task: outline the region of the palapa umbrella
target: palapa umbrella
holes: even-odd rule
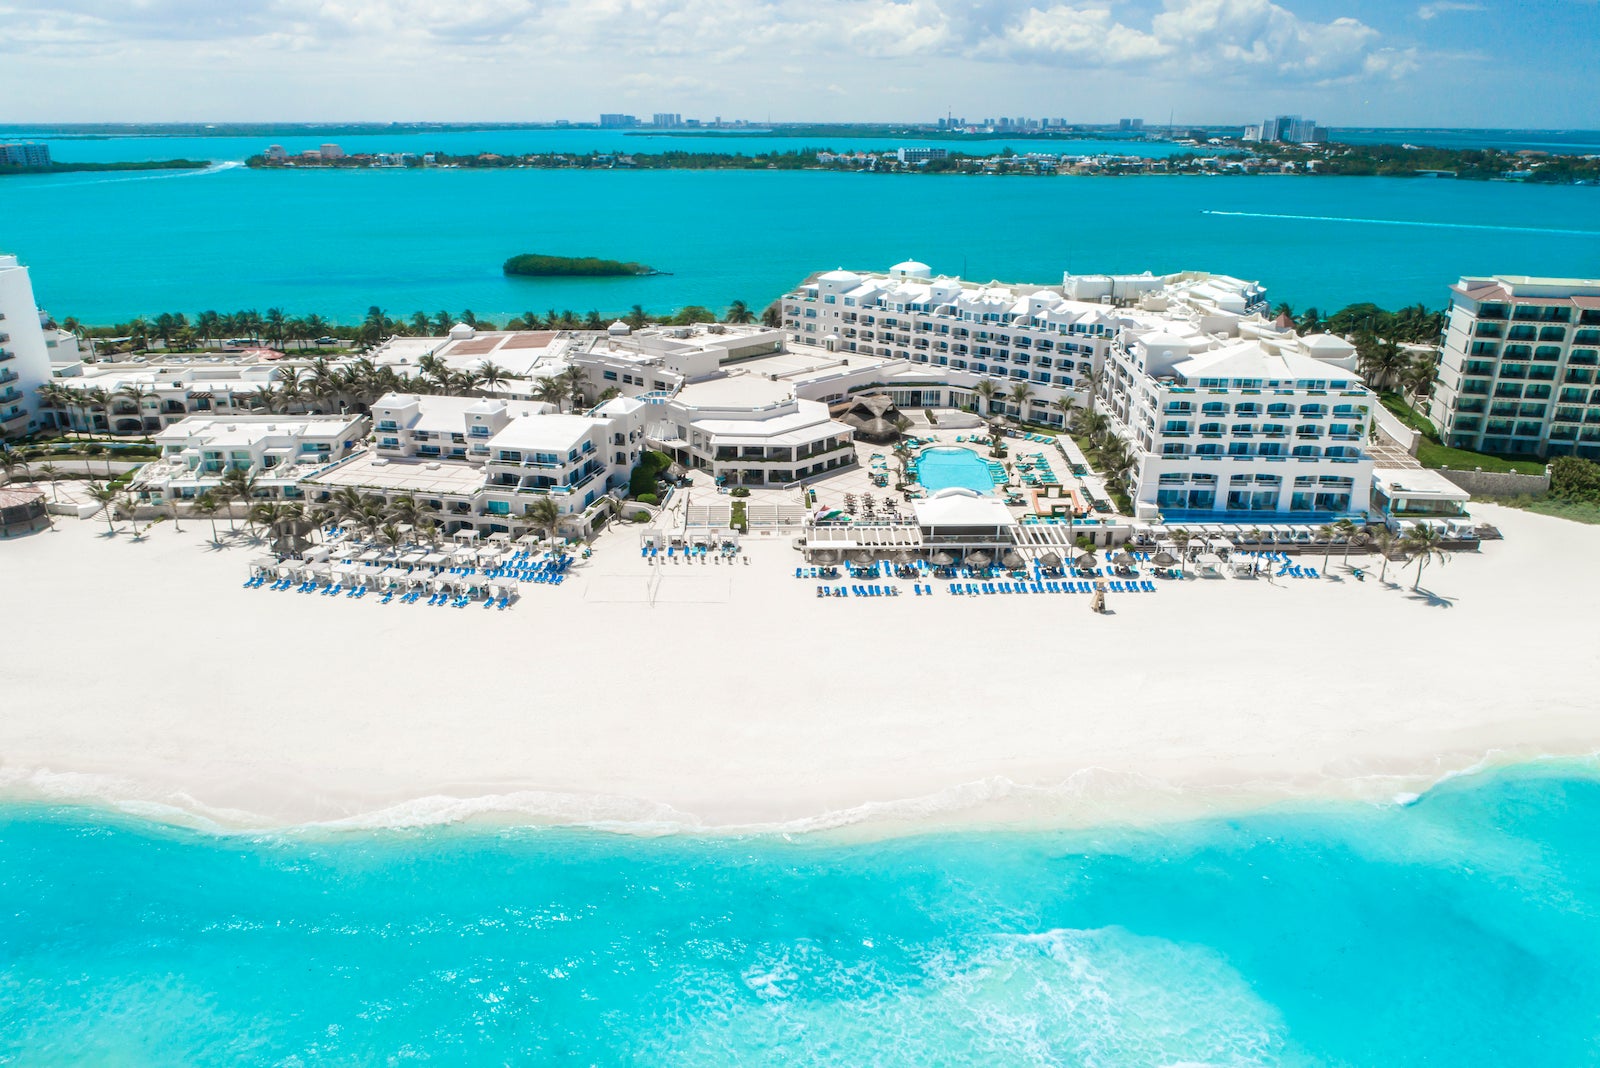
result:
[[[898,565],[906,565],[910,563],[914,556],[909,552],[902,549],[891,554],[891,558],[892,562]]]
[[[870,566],[873,562],[873,554],[865,550],[858,550],[851,553],[850,557],[853,562],[862,566]]]
[[[1169,567],[1177,565],[1178,561],[1172,554],[1164,550],[1155,554],[1153,558],[1153,563],[1162,567]]]
[[[1094,553],[1085,553],[1078,556],[1074,561],[1074,566],[1083,569],[1092,569],[1099,565]]]
[[[1009,569],[1017,569],[1025,566],[1025,559],[1016,551],[1012,549],[1007,551],[1003,554],[1002,561],[1003,565]]]
[[[933,555],[932,562],[935,566],[944,567],[952,566],[955,562],[954,558],[949,552],[941,550]]]
[[[815,563],[823,565],[832,565],[837,563],[839,559],[839,554],[836,550],[823,549],[815,552],[812,558]]]
[[[972,566],[981,567],[988,565],[993,559],[992,555],[986,551],[979,550],[968,555],[966,558],[967,563]]]
[[[1039,558],[1040,565],[1047,568],[1056,569],[1060,568],[1062,561],[1061,557],[1057,554],[1053,552],[1047,552]]]
[[[1132,555],[1124,551],[1113,554],[1110,558],[1111,563],[1118,566],[1133,566],[1138,562]]]

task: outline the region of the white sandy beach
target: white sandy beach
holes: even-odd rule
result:
[[[812,582],[795,581],[788,537],[749,538],[749,565],[667,565],[655,606],[643,603],[647,572],[629,527],[601,538],[594,557],[560,588],[534,587],[508,612],[355,601],[239,588],[257,546],[211,547],[204,522],[161,523],[140,543],[98,521],[58,520],[58,530],[0,544],[0,573],[10,645],[0,662],[0,787],[12,796],[92,800],[230,826],[408,823],[475,817],[657,829],[820,828],[856,823],[889,831],[949,822],[1085,822],[1171,816],[1300,796],[1393,798],[1485,761],[1600,750],[1600,724],[1591,690],[1600,658],[1588,612],[1600,599],[1600,529],[1479,505],[1507,539],[1425,571],[1422,596],[1410,593],[1412,570],[1390,566],[1391,587],[1344,576],[1328,581],[1197,580],[1110,600],[1114,615],[1093,616],[1082,596],[950,597],[881,599],[817,600]]]

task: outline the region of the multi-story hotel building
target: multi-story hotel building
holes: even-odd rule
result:
[[[363,444],[369,429],[367,417],[359,415],[232,415],[223,417],[190,416],[164,428],[152,438],[162,452],[161,458],[140,468],[129,486],[144,501],[190,500],[219,486],[230,471],[245,471],[256,477],[258,495],[282,500],[302,497],[301,482],[319,469],[348,457]]]
[[[1600,280],[1492,276],[1463,278],[1451,288],[1452,304],[1435,385],[1427,412],[1444,442],[1453,447],[1498,454],[1565,455],[1600,458]]]
[[[38,388],[51,378],[50,358],[28,271],[13,255],[0,255],[0,440],[21,437],[42,427],[38,412]]]
[[[1375,398],[1354,372],[1355,351],[1348,342],[1324,334],[1303,338],[1258,321],[1241,323],[1240,336],[1225,339],[1201,333],[1126,330],[1113,349],[1101,397],[1117,431],[1135,448],[1130,491],[1138,518],[1190,521],[1258,522],[1278,520],[1318,521],[1365,514],[1371,493],[1373,462],[1365,447]]]
[[[1069,393],[1086,404],[1090,380],[1103,366],[1113,338],[1123,325],[1173,317],[1217,330],[1265,308],[1264,290],[1254,283],[1200,273],[1159,276],[1065,276],[1059,287],[977,284],[950,277],[933,277],[928,265],[908,260],[881,274],[836,270],[815,275],[782,299],[783,325],[797,343],[839,354],[906,362],[902,379],[922,378],[929,387],[929,404],[984,409],[983,415],[1007,415],[1040,424],[1062,425],[1056,402]],[[998,394],[985,404],[977,395],[980,381],[991,381]],[[1021,383],[1030,392],[1023,406],[1009,396]],[[908,391],[902,389],[896,403],[918,406]]]

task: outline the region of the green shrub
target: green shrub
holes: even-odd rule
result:
[[[645,451],[630,475],[630,496],[637,497],[655,491],[656,484],[660,476],[672,463],[671,457],[660,451]]]
[[[1577,457],[1563,456],[1552,461],[1550,465],[1550,483],[1549,494],[1554,497],[1575,501],[1600,502],[1600,464]]]
[[[750,491],[747,487],[741,486],[737,486],[730,491],[732,496],[738,498],[749,497]]]
[[[639,503],[653,506],[659,504],[659,499],[655,493],[643,493],[637,495],[636,499]]]
[[[631,521],[637,524],[644,524],[649,522],[651,517],[647,511],[639,510],[632,514]]]

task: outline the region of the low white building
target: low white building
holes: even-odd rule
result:
[[[653,446],[664,451],[686,467],[710,471],[720,484],[751,486],[785,486],[855,464],[852,428],[831,418],[827,404],[798,398],[791,383],[744,371],[686,385],[662,404],[650,406],[649,436]]]
[[[302,496],[301,482],[319,470],[354,453],[365,440],[369,425],[366,416],[331,416],[231,415],[224,417],[190,416],[167,427],[153,437],[163,455],[140,469],[130,483],[130,489],[142,499],[154,502],[174,499],[190,500],[218,486],[231,471],[245,471],[256,477],[258,497],[274,499],[296,499]]]
[[[1428,524],[1449,533],[1470,532],[1474,525],[1468,512],[1469,492],[1452,482],[1437,470],[1418,468],[1374,468],[1371,512],[1397,533],[1417,524]]]

